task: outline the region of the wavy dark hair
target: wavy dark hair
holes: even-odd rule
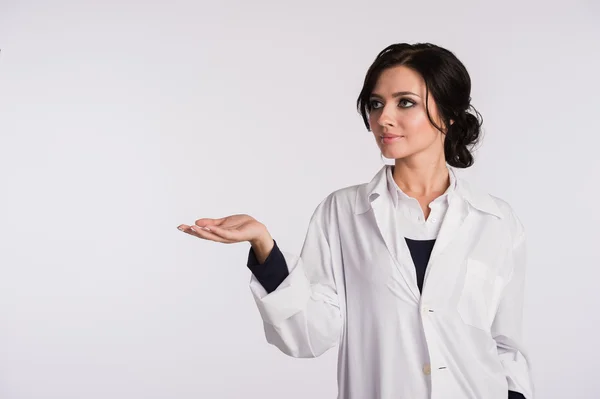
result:
[[[357,108],[363,119],[367,130],[371,131],[368,119],[371,111],[370,98],[374,87],[382,71],[389,68],[401,65],[408,67],[419,73],[424,80],[426,88],[426,110],[429,121],[441,132],[446,135],[444,143],[444,150],[446,161],[449,165],[460,168],[470,167],[474,161],[471,150],[479,141],[483,119],[481,115],[471,104],[471,82],[470,77],[464,65],[453,53],[448,50],[430,43],[417,43],[412,45],[407,43],[400,43],[390,45],[380,52],[373,63],[368,69],[361,92],[357,100]],[[429,91],[437,105],[438,112],[444,125],[448,127],[446,133],[433,121],[429,112],[427,97]]]

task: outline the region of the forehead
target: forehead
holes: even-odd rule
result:
[[[392,93],[402,91],[410,91],[420,95],[425,92],[425,84],[420,74],[412,69],[402,65],[385,69],[381,73],[373,89],[372,94],[376,94],[383,97],[391,96]]]

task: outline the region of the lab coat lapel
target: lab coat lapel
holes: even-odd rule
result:
[[[435,303],[440,304],[446,303],[451,299],[453,283],[458,280],[461,270],[461,266],[470,249],[475,238],[470,232],[474,231],[479,218],[466,201],[456,195],[450,202],[435,243],[428,263],[424,278],[422,297],[424,301],[431,304]]]
[[[386,245],[395,263],[397,269],[399,273],[414,297],[418,301],[420,296],[415,275],[410,253],[405,241],[404,237],[400,236],[397,225],[397,220],[392,200],[389,196],[384,194],[373,201],[372,208],[376,223]]]
[[[372,180],[372,181],[357,192],[356,205],[355,209],[357,214],[363,213],[372,209],[376,225],[379,231],[400,275],[416,300],[419,300],[420,294],[416,281],[414,270],[409,250],[404,239],[399,233],[397,226],[397,220],[393,203],[387,183],[386,170],[391,165],[385,165]]]
[[[474,188],[463,179],[457,176],[456,187],[449,197],[449,203],[446,215],[443,221],[435,244],[430,259],[431,264],[455,238],[464,235],[469,235],[468,232],[472,230],[477,221],[477,214],[476,210],[493,215],[499,218],[503,217],[502,213],[493,198],[488,194]]]
[[[458,196],[452,195],[450,198],[447,211],[443,221],[431,254],[429,262],[430,264],[434,262],[437,256],[439,256],[450,242],[455,238],[460,235],[461,230],[470,214],[468,204]]]

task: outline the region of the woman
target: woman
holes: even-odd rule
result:
[[[316,357],[339,343],[338,362],[339,398],[361,399],[372,398],[466,398],[481,399],[534,398],[529,363],[521,340],[525,261],[524,228],[509,204],[476,188],[455,174],[453,168],[466,168],[474,164],[470,149],[479,139],[481,122],[470,102],[471,80],[463,64],[450,51],[431,44],[401,44],[392,45],[381,51],[367,73],[357,104],[366,126],[373,134],[383,156],[394,160],[394,165],[385,165],[370,182],[340,189],[327,196],[317,207],[311,219],[300,257],[281,251],[264,225],[247,215],[234,215],[219,219],[198,219],[193,226],[182,225],[178,228],[197,237],[222,243],[251,242],[248,266],[252,272],[251,290],[263,320],[267,341],[292,357]]]

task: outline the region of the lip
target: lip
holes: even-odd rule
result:
[[[384,134],[380,136],[382,144],[390,144],[400,140],[401,139],[405,137],[400,135],[398,135]]]
[[[383,138],[390,138],[401,137],[405,137],[401,135],[384,134],[380,136]]]

